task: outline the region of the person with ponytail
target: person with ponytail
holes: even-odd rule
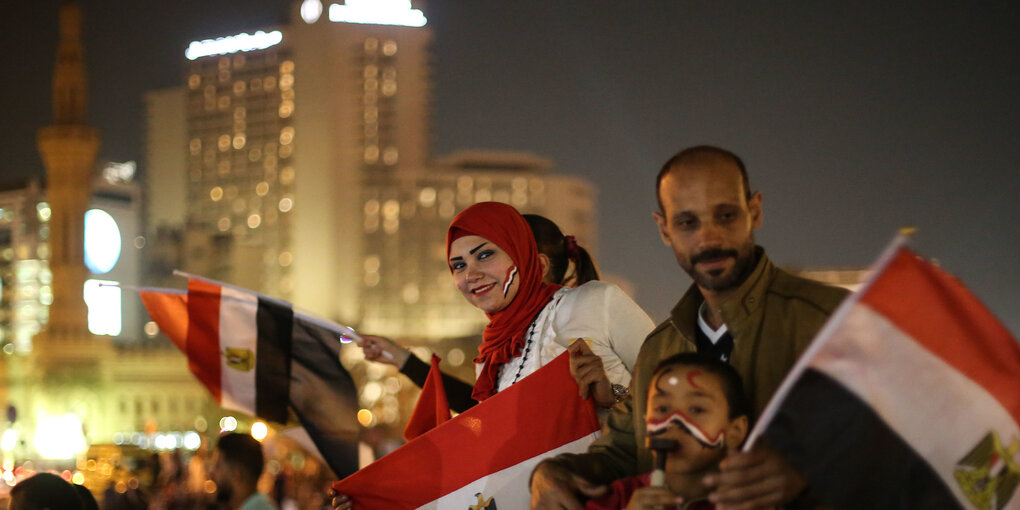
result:
[[[564,235],[559,227],[551,220],[543,216],[535,214],[523,214],[525,219],[529,225],[536,241],[540,260],[544,269],[544,276],[543,280],[547,283],[555,283],[568,287],[577,287],[589,281],[600,280],[596,265],[586,249],[578,245],[576,239],[573,235]]]
[[[477,379],[473,386],[444,374],[444,384],[451,409],[461,412],[515,383],[568,349],[579,359],[591,361],[580,365],[572,362],[572,371],[584,396],[591,394],[600,407],[610,407],[625,394],[640,345],[654,325],[645,312],[617,286],[596,280],[598,275],[589,256],[548,219],[536,215],[528,220],[510,205],[494,202],[483,202],[469,207],[454,218],[447,232],[447,260],[455,283],[468,302],[486,313],[489,318],[475,362]],[[430,366],[387,338],[362,334],[366,359],[395,365],[417,385],[423,386]],[[540,256],[539,247],[547,238],[545,222],[552,226],[554,243],[562,250]],[[560,284],[572,262],[580,286],[574,289]]]

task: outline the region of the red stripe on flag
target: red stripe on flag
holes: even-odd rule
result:
[[[221,371],[219,337],[220,311],[220,286],[190,278],[188,285],[188,293],[187,306],[189,318],[187,334],[186,353],[191,371],[210,391],[218,403],[221,401]]]
[[[175,294],[164,292],[140,291],[139,295],[149,315],[156,323],[160,329],[182,352],[186,352],[188,321],[187,299],[185,294]]]
[[[905,249],[897,253],[884,272],[860,300],[884,316],[925,348],[985,389],[1020,423],[1020,387],[1017,383],[1017,376],[1020,372],[1020,346],[1008,331],[958,280]]]
[[[352,497],[356,509],[413,509],[439,498],[485,476],[518,464],[595,432],[599,429],[597,414],[591,402],[580,399],[576,384],[569,373],[567,353],[563,353],[545,366],[506,389],[333,485],[334,490]]]

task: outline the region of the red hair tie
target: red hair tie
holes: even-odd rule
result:
[[[573,260],[577,260],[579,256],[579,252],[578,247],[575,236],[571,235],[565,235],[564,240],[565,246],[568,259]]]

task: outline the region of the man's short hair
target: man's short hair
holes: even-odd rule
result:
[[[223,461],[230,466],[239,469],[249,482],[256,482],[260,476],[264,467],[264,457],[261,444],[249,435],[237,433],[229,433],[221,436],[218,441],[216,447]]]
[[[11,509],[22,510],[41,510],[45,509],[54,510],[61,509],[76,510],[82,508],[82,503],[77,491],[71,484],[60,477],[50,473],[40,472],[17,483],[11,490],[10,495],[12,504]]]
[[[707,163],[719,159],[725,159],[730,161],[740,170],[746,199],[750,199],[752,194],[745,165],[739,156],[727,150],[718,147],[707,145],[699,145],[682,150],[669,159],[661,168],[656,179],[656,197],[660,213],[665,213],[660,193],[661,183],[667,174],[676,166],[687,164]]]
[[[656,366],[649,384],[653,384],[657,377],[668,368],[681,366],[698,368],[706,372],[717,376],[721,383],[724,394],[727,400],[729,411],[728,416],[730,420],[743,416],[750,416],[750,404],[744,391],[742,379],[736,370],[729,364],[713,358],[694,352],[685,352],[665,359]]]

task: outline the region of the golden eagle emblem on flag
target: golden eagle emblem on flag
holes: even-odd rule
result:
[[[482,493],[476,493],[477,501],[476,505],[469,506],[469,510],[497,510],[497,507],[494,498],[490,498],[486,499]]]
[[[1020,481],[1020,468],[1015,457],[1018,450],[1018,439],[1015,437],[1008,448],[1003,446],[996,431],[991,431],[962,459],[958,462],[954,472],[954,476],[966,497],[980,510],[998,510],[1004,507],[1013,495]]]
[[[225,359],[226,365],[236,370],[247,372],[253,369],[254,363],[254,353],[251,349],[237,348],[232,348],[226,347],[222,354]]]

